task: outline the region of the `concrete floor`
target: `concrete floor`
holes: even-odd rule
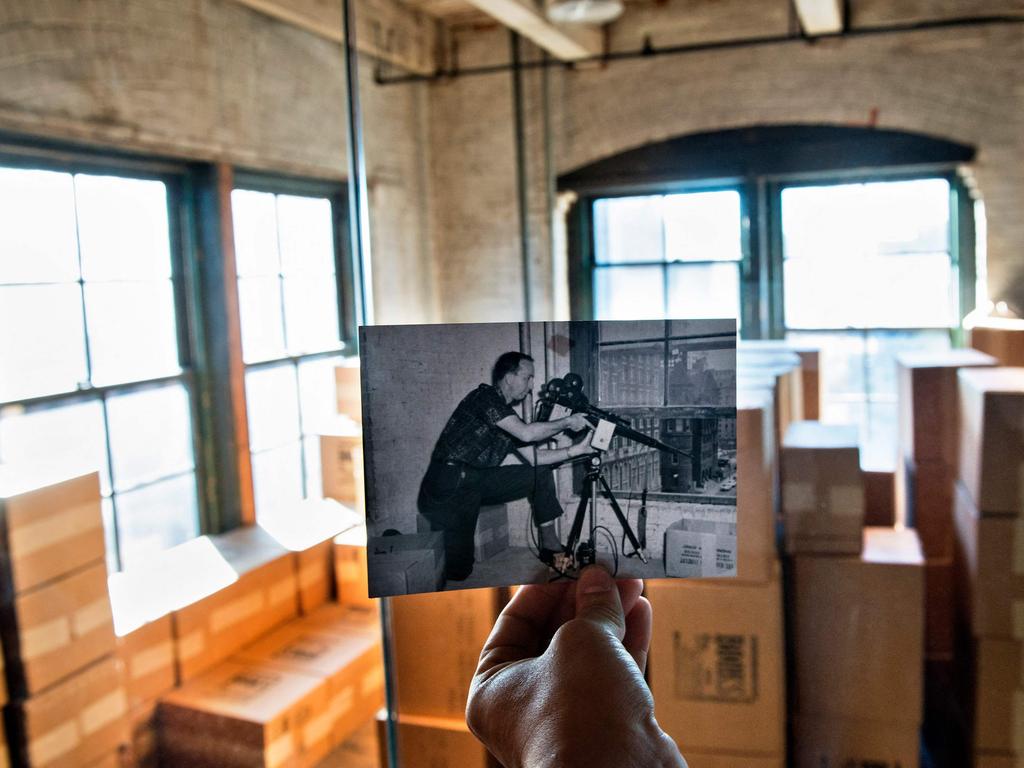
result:
[[[486,560],[475,564],[473,572],[465,581],[449,583],[445,590],[451,590],[537,583],[544,583],[556,579],[557,574],[539,561],[528,548],[511,547]],[[637,558],[625,558],[619,557],[618,578],[665,578],[664,563],[660,558],[644,564]],[[611,556],[606,553],[599,553],[597,560],[611,570],[613,565]]]

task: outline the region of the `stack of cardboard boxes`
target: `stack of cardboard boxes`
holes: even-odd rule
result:
[[[905,353],[897,357],[900,463],[897,470],[901,471],[898,521],[914,527],[918,532],[926,559],[926,625],[925,646],[930,676],[945,677],[952,662],[954,647],[953,607],[954,603],[953,568],[954,541],[953,506],[959,447],[959,411],[957,397],[957,370],[967,367],[992,366],[996,361],[990,356],[970,348],[934,353]]]
[[[737,765],[778,768],[785,765],[785,687],[782,594],[774,531],[774,513],[776,452],[773,386],[768,392],[741,394],[737,404],[738,528],[739,542],[737,577],[720,580],[682,581],[648,581],[647,594],[653,606],[654,624],[648,673],[659,723],[679,745],[691,768],[714,768]]]
[[[7,467],[0,475],[0,538],[2,592],[0,596],[0,618],[10,702],[5,709],[6,732],[13,763],[36,767],[89,766],[113,759],[121,745],[127,741],[127,694],[121,665],[115,654],[115,637],[108,594],[99,479],[95,473],[72,478],[44,476]]]
[[[320,425],[319,445],[321,461],[322,495],[326,498],[334,499],[365,514],[364,477],[362,445],[362,421],[360,387],[360,371],[357,360],[352,359],[335,368],[338,417],[332,424]]]
[[[919,732],[922,716],[923,559],[917,535],[910,529],[865,528],[861,553],[844,555],[797,554],[793,559],[793,638],[795,681],[793,703],[793,731],[797,768],[842,768],[849,765],[912,768],[918,765]]]
[[[1024,628],[1020,609],[1024,602],[1024,367],[963,370],[959,375],[962,432],[959,480],[956,487],[956,527],[959,604],[965,631],[962,656],[957,660],[965,672],[959,699],[971,703],[971,747],[975,766],[989,767],[1017,765],[1024,756]]]
[[[971,347],[993,356],[1002,366],[1017,367],[1024,366],[1024,320],[1018,319],[989,318],[971,328],[969,334]]]
[[[403,768],[496,768],[497,764],[466,727],[465,712],[469,687],[484,643],[493,625],[499,609],[499,589],[478,589],[392,598],[390,602],[393,670],[396,688],[398,757]],[[386,723],[383,715],[380,720],[379,740],[383,750],[387,742],[385,731]],[[382,753],[381,764],[388,764]]]

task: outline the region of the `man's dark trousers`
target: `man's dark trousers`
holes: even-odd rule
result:
[[[430,523],[432,530],[441,530],[444,536],[447,578],[462,581],[471,573],[474,562],[474,537],[479,511],[482,505],[498,504],[529,497],[535,523],[539,525],[557,519],[563,512],[555,490],[553,471],[549,466],[513,465],[490,468],[477,468],[450,462],[432,461],[421,485],[418,501],[420,511]]]

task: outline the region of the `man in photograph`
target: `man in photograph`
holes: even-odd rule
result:
[[[512,408],[532,391],[535,367],[531,356],[515,351],[502,354],[492,368],[491,384],[481,384],[465,396],[449,418],[433,450],[429,466],[420,486],[417,505],[434,530],[443,531],[446,557],[446,575],[449,580],[465,580],[474,566],[474,535],[480,506],[529,498],[540,535],[540,558],[550,564],[561,546],[555,530],[555,521],[564,513],[556,494],[552,466],[591,452],[589,434],[579,442],[563,448],[548,449],[536,447],[563,432],[580,433],[591,428],[581,413],[550,421],[524,422]],[[511,453],[521,463],[501,465]]]

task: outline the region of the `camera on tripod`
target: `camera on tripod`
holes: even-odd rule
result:
[[[591,446],[601,451],[607,450],[613,437],[618,436],[664,452],[689,458],[690,454],[637,430],[624,418],[592,404],[583,391],[584,379],[576,373],[569,373],[563,378],[553,378],[541,387],[536,410],[536,420],[549,421],[569,413],[582,413],[595,428],[595,433],[591,440]],[[603,465],[600,453],[589,457],[578,506],[566,544],[561,567],[557,568],[560,575],[569,575],[568,571],[575,570],[596,562],[597,546],[597,521],[597,499],[601,495],[608,501],[614,514],[633,548],[633,553],[644,563],[648,562],[645,531],[641,530],[639,536],[633,531],[612,490],[602,473]],[[581,542],[584,522],[589,511],[589,539]],[[641,508],[641,521],[645,515],[646,487],[643,492],[644,504]],[[556,408],[564,409],[565,414],[556,412]]]

